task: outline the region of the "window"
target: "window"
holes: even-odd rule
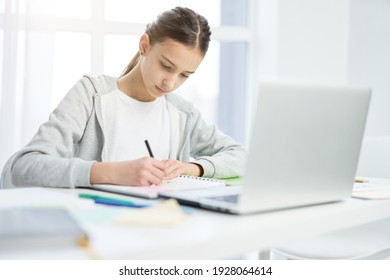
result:
[[[0,100],[0,113],[12,117],[0,124],[0,130],[10,136],[8,143],[1,143],[8,156],[10,152],[17,150],[29,140],[42,122],[46,121],[48,115],[77,80],[84,74],[119,76],[137,51],[139,38],[145,30],[145,24],[153,21],[160,12],[178,6],[185,6],[193,9],[206,17],[211,25],[213,34],[208,54],[197,71],[179,90],[179,94],[192,101],[207,121],[214,123],[226,133],[245,144],[245,112],[247,96],[251,87],[247,75],[251,59],[252,30],[249,13],[253,0],[211,0],[207,1],[187,0],[145,0],[141,1],[111,0],[0,0],[0,59],[3,64],[0,80],[2,89]],[[0,158],[0,168],[5,159]],[[18,30],[16,37],[13,30]],[[16,67],[11,70],[6,67]],[[41,103],[36,100],[46,100]]]
[[[82,75],[90,73],[91,65],[91,36],[89,33],[81,32],[55,32],[54,39],[53,83],[53,90],[51,108],[54,109],[67,91],[76,81],[82,77]]]

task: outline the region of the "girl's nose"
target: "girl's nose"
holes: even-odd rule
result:
[[[166,91],[170,91],[174,88],[176,80],[176,79],[175,75],[169,75],[171,76],[167,77],[163,80],[164,89],[162,89]]]

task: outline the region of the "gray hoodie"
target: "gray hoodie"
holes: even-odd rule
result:
[[[27,145],[10,158],[3,169],[1,181],[3,188],[18,186],[38,186],[61,187],[90,186],[90,170],[93,163],[101,160],[104,141],[104,135],[101,124],[101,96],[109,93],[117,88],[117,78],[102,75],[96,78],[85,76],[76,83],[51,114],[48,121],[41,125],[37,133]],[[230,137],[224,134],[214,126],[206,123],[201,117],[199,111],[194,108],[192,104],[174,93],[170,93],[161,98],[166,98],[168,112],[170,116],[171,136],[170,158],[179,160],[183,162],[195,162],[203,167],[205,177],[223,178],[243,175],[246,151],[242,145],[237,143]]]

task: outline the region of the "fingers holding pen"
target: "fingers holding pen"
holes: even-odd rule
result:
[[[158,185],[162,183],[165,176],[165,165],[160,161],[150,157],[145,157],[147,158],[141,158],[140,161],[141,161],[140,168],[140,172],[139,176],[141,180],[146,180],[148,183],[143,185],[147,185],[152,185],[150,184]]]
[[[110,168],[109,177],[110,177],[108,183],[111,183],[120,185],[141,186],[145,186],[154,184],[156,185],[161,184],[165,176],[165,165],[161,162],[153,158],[149,157],[145,157],[139,159],[119,162],[111,163],[112,168]],[[104,181],[99,183],[105,183]]]
[[[168,159],[162,161],[155,159],[151,148],[147,139],[145,141],[145,145],[150,157],[145,157],[133,160],[119,162],[105,163],[97,163],[94,168],[93,175],[105,173],[97,169],[100,165],[108,165],[110,171],[108,176],[102,180],[94,180],[95,176],[91,176],[91,183],[109,183],[121,185],[140,186],[161,185],[163,181],[172,179],[185,172],[184,164],[177,160]]]
[[[164,181],[161,180],[165,179],[166,175],[166,164],[161,161],[155,160],[154,157],[152,150],[148,141],[149,140],[145,140],[144,142],[145,144],[150,157],[149,159],[151,160],[155,168],[153,169],[151,169],[153,180],[151,181],[153,185],[154,184],[160,184]]]

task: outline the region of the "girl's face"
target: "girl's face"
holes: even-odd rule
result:
[[[141,36],[140,45],[140,51],[143,53],[140,66],[143,80],[146,89],[152,100],[174,90],[181,86],[191,74],[193,74],[203,59],[203,56],[200,51],[196,48],[189,47],[171,39],[168,39],[161,43],[150,45],[148,35]]]

